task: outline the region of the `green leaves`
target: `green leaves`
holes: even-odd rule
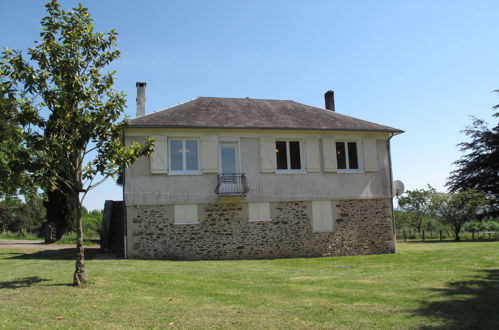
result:
[[[51,1],[45,5],[49,14],[41,20],[42,29],[39,42],[27,51],[28,57],[23,56],[22,52],[4,49],[0,63],[2,106],[2,118],[8,119],[7,124],[20,130],[17,139],[11,139],[10,144],[21,142],[23,152],[29,155],[27,163],[21,164],[22,170],[16,169],[17,173],[28,173],[28,177],[37,179],[32,183],[50,191],[51,187],[78,190],[91,188],[96,175],[112,176],[141,156],[151,152],[152,144],[123,146],[121,133],[127,122],[120,120],[125,107],[125,95],[113,89],[115,71],[105,72],[106,66],[120,56],[116,47],[117,33],[113,30],[106,33],[94,32],[93,21],[87,9],[82,6],[67,11],[62,9],[57,1]],[[4,168],[15,166],[9,163]]]

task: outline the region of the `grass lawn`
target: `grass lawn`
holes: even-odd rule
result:
[[[89,260],[86,267],[92,282],[81,289],[70,286],[74,264],[72,250],[52,251],[29,251],[0,249],[0,328],[75,328],[82,329],[109,328],[254,328],[469,328],[486,329],[499,327],[499,242],[473,242],[447,243],[400,243],[396,255],[382,255],[324,258],[233,261],[190,261]]]

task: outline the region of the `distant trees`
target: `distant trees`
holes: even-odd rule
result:
[[[483,192],[490,202],[489,206],[484,215],[499,217],[499,122],[493,128],[489,128],[487,124],[484,120],[473,117],[473,123],[464,129],[464,133],[472,139],[468,142],[463,142],[459,144],[461,151],[465,153],[460,159],[454,162],[457,167],[450,175],[447,181],[447,185],[451,192],[455,192],[468,189],[472,189]],[[499,111],[492,116],[499,118]],[[499,109],[499,105],[495,105],[494,109]],[[499,90],[494,91],[499,93]]]
[[[43,196],[41,195],[31,194],[33,195],[26,196],[26,201],[23,201],[15,196],[8,196],[1,200],[0,201],[0,232],[4,232],[7,231],[21,234],[30,233],[40,233],[45,217],[45,210],[43,206]]]
[[[430,187],[426,190],[422,189],[418,190],[408,191],[399,198],[399,203],[400,211],[396,211],[396,220],[398,225],[413,228],[420,236],[423,229],[429,230],[433,230],[438,228],[438,221],[443,226],[449,227],[452,231],[456,241],[460,241],[460,233],[466,223],[480,218],[489,203],[484,193],[472,189],[468,189],[452,193],[444,193],[438,192]]]
[[[435,189],[428,185],[428,189],[422,189],[408,190],[398,198],[398,203],[399,207],[404,213],[404,223],[413,228],[420,234],[423,228],[424,219],[428,217],[432,214],[433,200],[432,195],[436,193]]]
[[[46,210],[43,205],[47,199],[44,193],[25,195],[24,200],[18,196],[8,196],[0,200],[0,234],[15,234],[21,237],[26,235],[31,236],[36,236],[42,238],[44,233],[45,228],[49,222],[46,215]],[[92,239],[98,239],[100,236],[103,215],[101,210],[88,211],[85,207],[82,206],[81,215],[85,236]],[[73,221],[68,227],[66,233],[75,233],[77,229],[76,225]]]
[[[477,220],[484,211],[489,202],[486,198],[484,193],[474,190],[468,189],[453,193],[436,193],[433,197],[435,208],[435,214],[438,215],[442,222],[448,225],[453,230],[456,242],[461,240],[459,235],[465,223],[475,220]]]

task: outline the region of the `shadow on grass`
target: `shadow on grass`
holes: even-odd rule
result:
[[[33,276],[31,277],[26,277],[9,281],[0,282],[0,289],[14,289],[21,288],[30,287],[41,282],[49,281],[46,279],[44,279],[37,276]]]
[[[423,326],[424,329],[497,329],[499,322],[499,269],[492,270],[481,270],[479,274],[473,280],[454,282],[448,283],[448,288],[440,289],[429,289],[436,294],[437,301],[426,302],[423,307],[415,311],[415,313],[424,316],[436,318],[443,321],[442,326]]]
[[[445,240],[441,241],[437,240],[429,240],[425,241],[413,240],[409,240],[405,242],[403,241],[397,240],[397,243],[412,244],[426,244],[447,243],[496,243],[499,241],[495,240],[463,240],[459,241],[451,240]]]
[[[41,259],[46,260],[76,260],[76,248],[65,248],[67,249],[51,250],[46,250],[38,251],[30,253],[18,253],[17,252],[15,256],[8,258],[11,259],[37,260]],[[93,259],[99,252],[99,248],[93,248],[91,249],[85,249],[85,259],[88,260]]]

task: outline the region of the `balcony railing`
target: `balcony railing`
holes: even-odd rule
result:
[[[233,173],[227,174],[218,174],[218,183],[215,192],[220,196],[245,196],[249,189],[246,181],[246,177],[244,173]]]

